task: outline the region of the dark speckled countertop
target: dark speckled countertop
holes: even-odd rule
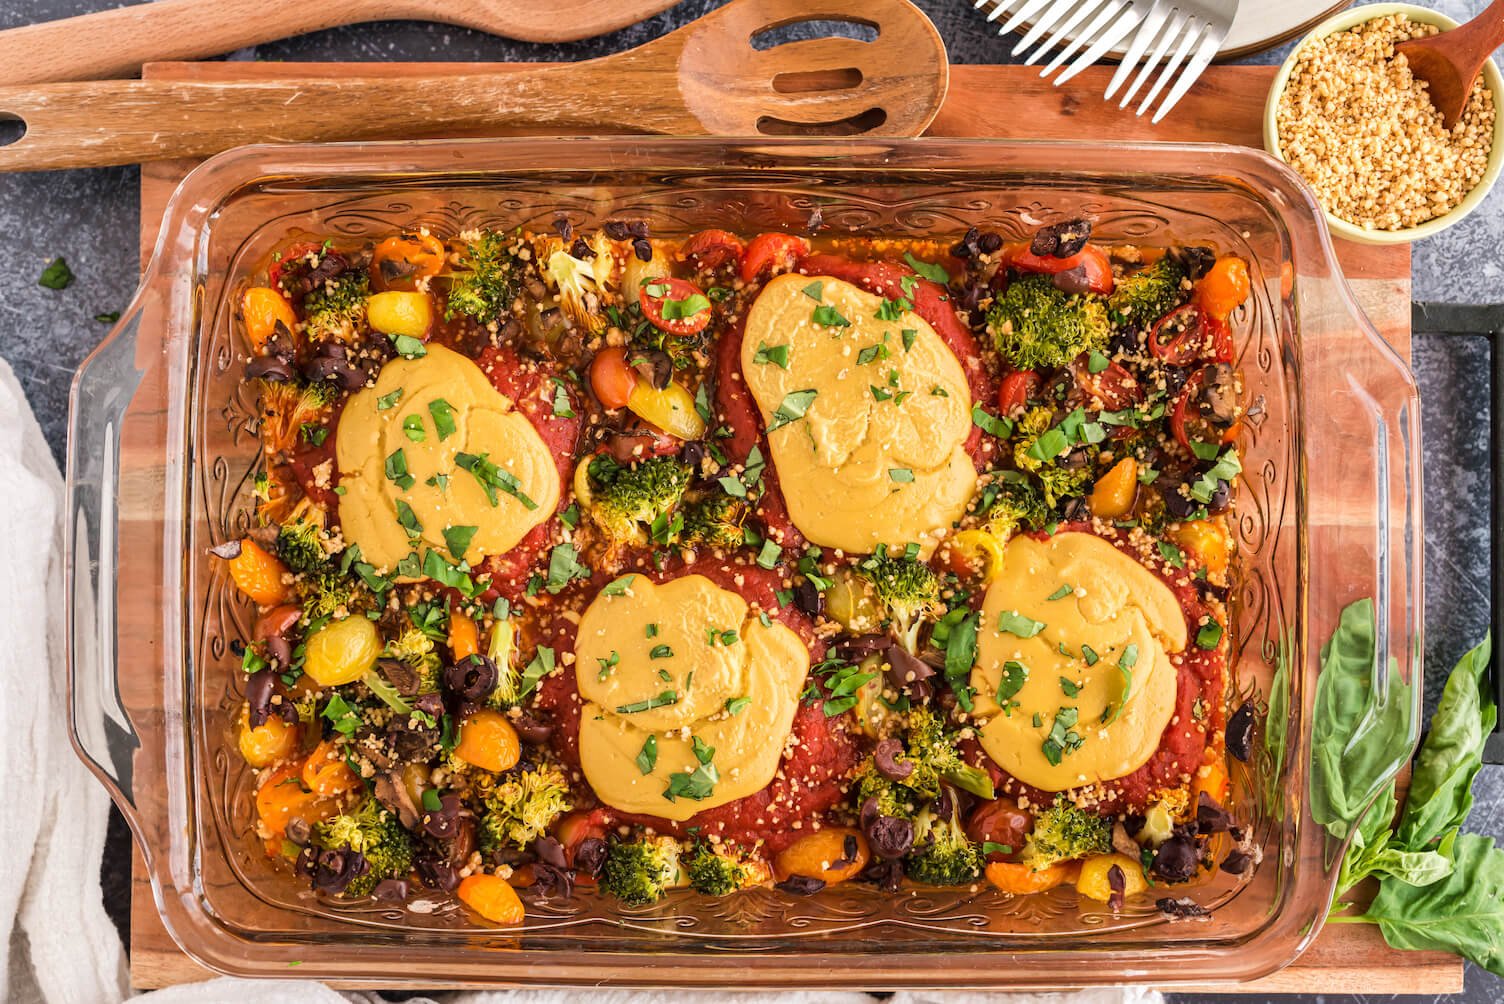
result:
[[[138,170],[129,168],[0,176],[0,227],[10,251],[0,258],[0,354],[15,368],[57,457],[62,460],[68,387],[74,368],[109,328],[93,316],[120,309],[128,302],[137,278]],[[1427,706],[1433,705],[1446,671],[1487,629],[1489,463],[1487,433],[1487,345],[1481,338],[1419,337],[1414,344],[1414,366],[1421,388],[1424,416]],[[281,60],[571,60],[605,54],[647,41],[719,4],[718,0],[687,0],[664,14],[627,30],[579,44],[524,45],[448,26],[390,22],[333,30],[233,54],[230,58]],[[1414,294],[1417,299],[1458,303],[1504,303],[1504,190],[1502,185],[1467,222],[1414,248]],[[945,36],[953,63],[1009,62],[1008,48],[971,9],[971,0],[919,0]],[[0,29],[115,6],[115,0],[5,0],[0,3]],[[127,909],[129,862],[127,836],[116,818],[104,863],[104,885],[111,912],[122,925]],[[1486,767],[1480,777],[1474,827],[1504,839],[1504,767]],[[61,253],[78,277],[66,291],[56,292],[37,286],[36,278],[47,261]],[[1504,1002],[1504,983],[1469,967],[1465,998],[1472,1002]],[[1431,0],[1430,4],[1463,21],[1484,6],[1482,0]],[[1287,47],[1254,57],[1249,62],[1278,62]]]

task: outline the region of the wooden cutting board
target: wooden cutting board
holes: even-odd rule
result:
[[[1030,68],[1011,66],[953,66],[948,100],[929,132],[935,136],[1223,142],[1260,147],[1264,96],[1276,69],[1272,67],[1211,67],[1167,119],[1158,128],[1098,100],[1111,68],[1090,69],[1068,87],[1056,88]],[[1208,987],[1203,989],[1257,994],[1280,993],[1448,994],[1463,990],[1463,966],[1458,958],[1438,952],[1395,952],[1386,947],[1376,930],[1363,924],[1328,927],[1300,960],[1280,973],[1240,987]],[[1405,360],[1410,358],[1410,251],[1408,246],[1376,247],[1338,242],[1339,259],[1368,317]],[[139,855],[133,854],[130,955],[132,983],[139,989],[155,988],[206,979],[213,975],[182,954],[161,924]],[[151,63],[143,75],[153,79],[223,81],[341,76],[352,72],[347,64],[207,63]],[[167,199],[194,162],[170,161],[144,165],[141,180],[141,258],[144,265],[153,247]],[[475,64],[360,64],[361,74],[419,78],[475,71]]]

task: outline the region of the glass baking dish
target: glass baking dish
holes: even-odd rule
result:
[[[187,954],[220,972],[398,985],[481,984],[898,988],[915,987],[1056,987],[1111,983],[1202,984],[1256,979],[1292,961],[1320,930],[1341,849],[1306,813],[1312,701],[1320,648],[1349,600],[1372,595],[1378,611],[1377,685],[1416,703],[1422,650],[1419,402],[1411,375],[1353,304],[1313,197],[1286,167],[1254,150],[1221,146],[986,141],[525,139],[247,148],[217,156],[194,171],[174,194],[140,291],[114,331],[82,366],[73,386],[68,473],[70,714],[76,746],[125,814],[143,855],[163,922]],[[422,223],[444,235],[479,226],[545,228],[563,210],[581,227],[612,217],[647,217],[660,235],[718,226],[738,231],[803,230],[817,208],[828,230],[863,235],[959,233],[974,224],[1015,238],[1056,219],[1089,214],[1100,240],[1211,245],[1249,260],[1255,296],[1235,317],[1238,352],[1251,404],[1235,529],[1243,552],[1234,614],[1236,690],[1269,714],[1258,736],[1285,736],[1282,752],[1258,741],[1251,765],[1234,764],[1235,801],[1263,844],[1263,863],[1240,878],[1221,873],[1187,893],[1213,912],[1205,922],[1167,922],[1148,901],[1115,916],[1063,889],[1019,899],[991,890],[906,888],[896,896],[851,883],[801,898],[771,888],[716,900],[681,891],[648,908],[625,909],[584,889],[567,902],[530,902],[522,929],[481,928],[441,899],[429,913],[386,904],[335,906],[266,858],[250,827],[250,773],[228,744],[242,676],[229,642],[247,635],[251,614],[207,549],[242,532],[257,444],[229,293],[250,264],[299,231],[366,235]]]

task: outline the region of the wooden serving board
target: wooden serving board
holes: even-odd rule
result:
[[[935,136],[1224,142],[1260,148],[1264,99],[1275,67],[1211,67],[1171,114],[1158,128],[1098,100],[1111,68],[1088,69],[1071,87],[1056,88],[1030,68],[1011,66],[953,66],[948,99],[929,133]],[[1463,964],[1457,957],[1437,952],[1395,952],[1387,947],[1375,929],[1365,925],[1330,926],[1295,964],[1272,976],[1240,987],[1209,987],[1205,990],[1261,994],[1280,993],[1448,994],[1463,990]],[[1340,263],[1368,317],[1402,357],[1410,358],[1410,247],[1379,247],[1337,242]],[[182,953],[162,926],[139,855],[133,853],[130,955],[132,983],[138,988],[155,988],[207,979],[213,976]],[[348,64],[207,63],[150,63],[142,74],[151,79],[224,81],[344,76],[352,71]],[[144,265],[153,247],[167,199],[194,162],[168,161],[143,165],[141,180],[141,258]],[[424,64],[360,64],[361,74],[417,79],[476,71],[475,64]]]

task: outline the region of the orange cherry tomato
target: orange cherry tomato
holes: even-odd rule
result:
[[[448,636],[448,641],[453,661],[457,663],[477,653],[479,637],[478,627],[473,619],[462,613],[456,612],[450,614]]]
[[[467,906],[485,919],[494,923],[512,925],[521,923],[524,918],[524,907],[512,886],[507,881],[494,874],[479,873],[468,876],[461,881],[456,891],[457,897]]]
[[[489,708],[482,708],[473,712],[460,723],[454,752],[459,758],[484,770],[500,773],[511,769],[520,760],[520,743],[516,731],[504,714]]]
[[[293,330],[298,320],[292,307],[277,288],[256,286],[246,290],[242,296],[240,313],[242,322],[253,352],[258,355],[264,354],[273,338],[280,335],[287,341],[287,348],[292,349]]]
[[[708,229],[697,233],[685,241],[678,254],[680,260],[686,261],[697,271],[711,270],[729,262],[739,262],[747,246],[740,238],[728,231],[717,229]]]
[[[1007,417],[1014,415],[1024,406],[1028,399],[1038,392],[1042,384],[1042,379],[1038,373],[1032,370],[1017,370],[1008,374],[1000,384],[998,396],[998,408],[1001,415]]]
[[[1237,256],[1225,256],[1217,259],[1208,272],[1196,284],[1194,298],[1204,312],[1215,320],[1224,322],[1236,308],[1247,300],[1252,289],[1247,264]]]
[[[331,817],[337,812],[339,802],[335,799],[322,797],[305,789],[299,777],[301,765],[294,761],[266,774],[255,796],[258,817],[265,828],[278,838],[283,835],[289,822],[294,818],[301,818],[307,822],[314,823]],[[272,842],[280,847],[280,838]]]
[[[591,388],[597,398],[606,408],[614,410],[626,407],[637,381],[637,376],[628,362],[626,350],[619,346],[609,346],[599,351],[590,364],[589,377]]]
[[[304,786],[316,796],[333,797],[352,791],[361,784],[359,777],[350,768],[338,751],[334,743],[325,739],[319,743],[303,763],[300,776]]]
[[[1113,291],[1114,282],[1110,261],[1105,251],[1089,244],[1076,254],[1063,258],[1035,255],[1026,244],[1018,243],[1005,248],[1003,258],[1004,263],[1021,272],[1040,274],[1056,274],[1081,266],[1085,272],[1087,288],[1094,293],[1106,295]]]
[[[651,279],[640,288],[639,299],[643,314],[654,326],[672,335],[686,337],[698,333],[710,323],[712,312],[710,301],[698,287],[687,280],[677,278]]]
[[[740,276],[745,281],[751,281],[766,271],[776,271],[780,268],[792,268],[797,259],[809,253],[810,245],[805,238],[783,233],[763,233],[754,238],[748,245],[741,263]]]
[[[231,579],[242,593],[261,606],[273,606],[284,602],[292,597],[293,591],[283,578],[288,574],[288,569],[279,559],[263,548],[254,539],[246,538],[241,542],[241,552],[227,562]]]
[[[441,270],[446,260],[444,244],[429,234],[413,233],[387,237],[374,250],[371,271],[383,289],[413,289],[417,280],[433,276]]]

